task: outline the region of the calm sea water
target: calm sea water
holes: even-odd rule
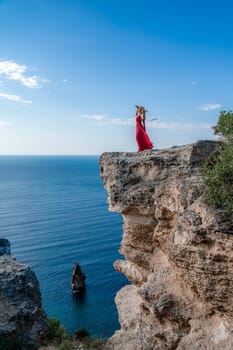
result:
[[[112,265],[114,261],[120,257],[118,251],[122,234],[122,220],[121,215],[109,212],[106,201],[107,197],[99,172],[98,157],[84,157],[4,156],[0,160],[0,237],[10,239],[12,254],[20,261],[29,265],[34,271],[39,279],[42,295],[44,308],[49,317],[58,318],[71,333],[80,328],[86,328],[92,336],[109,337],[119,327],[114,298],[117,291],[128,282],[123,276],[115,271]],[[73,297],[70,286],[72,269],[75,261],[79,262],[86,275],[87,289],[85,296],[81,299]]]

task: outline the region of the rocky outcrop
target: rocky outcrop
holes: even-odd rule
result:
[[[78,295],[79,295],[84,293],[86,289],[86,284],[85,279],[86,281],[86,277],[81,268],[78,262],[75,262],[72,271],[71,286],[73,294]]]
[[[15,344],[15,349],[23,349],[30,350],[37,349],[40,341],[47,329],[47,318],[42,308],[40,289],[38,281],[33,271],[28,266],[16,261],[16,259],[10,255],[10,245],[8,240],[0,240],[1,251],[2,255],[0,257],[0,345],[1,349],[7,348],[7,344],[12,344],[11,350],[14,348],[13,344]],[[3,248],[5,245],[5,251]]]
[[[115,269],[127,276],[131,283],[118,292],[116,300],[121,328],[109,339],[107,348],[117,350],[229,350],[233,348],[233,223],[223,212],[215,210],[206,205],[204,198],[204,187],[202,171],[202,163],[214,149],[216,144],[210,141],[203,141],[194,144],[156,151],[146,151],[139,153],[104,153],[100,159],[101,176],[108,194],[109,209],[121,213],[124,221],[124,232],[120,250],[126,259],[115,262]]]
[[[5,239],[0,239],[0,256],[5,254],[9,254],[7,255],[11,254],[10,249],[10,244],[9,240]]]

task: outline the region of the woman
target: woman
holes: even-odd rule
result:
[[[138,146],[138,150],[139,152],[145,150],[154,148],[153,147],[153,145],[149,138],[149,137],[146,132],[145,121],[146,117],[145,113],[147,112],[143,106],[138,106],[136,105],[137,110],[136,111],[136,141]]]

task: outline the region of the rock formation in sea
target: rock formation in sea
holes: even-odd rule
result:
[[[85,292],[86,286],[86,281],[85,283],[86,277],[81,268],[78,262],[75,262],[73,267],[72,272],[71,284],[72,292],[77,295],[79,294],[83,294]]]
[[[220,210],[215,210],[207,205],[204,198],[203,163],[216,146],[215,141],[200,141],[194,144],[156,151],[146,151],[139,153],[104,153],[100,159],[101,176],[108,194],[108,201],[110,210],[121,213],[124,221],[124,231],[120,251],[126,259],[115,261],[115,269],[125,275],[132,282],[117,293],[116,301],[121,329],[110,338],[107,344],[107,349],[118,350],[233,350],[233,222]]]
[[[4,239],[0,239],[0,343],[1,349],[4,349],[4,344],[11,344],[11,349],[17,349],[16,344],[21,344],[20,349],[27,350],[32,350],[37,349],[40,342],[47,330],[47,318],[42,308],[41,295],[38,281],[33,271],[28,266],[17,261],[10,253],[10,244],[8,240]]]
[[[1,239],[0,237],[0,256],[6,254],[10,255],[11,253],[10,247],[10,243],[9,240],[3,238]]]

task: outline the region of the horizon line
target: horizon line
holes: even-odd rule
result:
[[[12,157],[20,156],[24,156],[26,157],[33,156],[37,157],[35,156],[42,157],[40,156],[57,157],[55,156],[59,157],[63,156],[66,157],[87,156],[100,156],[100,154],[0,154],[0,157],[7,157],[14,156]]]

